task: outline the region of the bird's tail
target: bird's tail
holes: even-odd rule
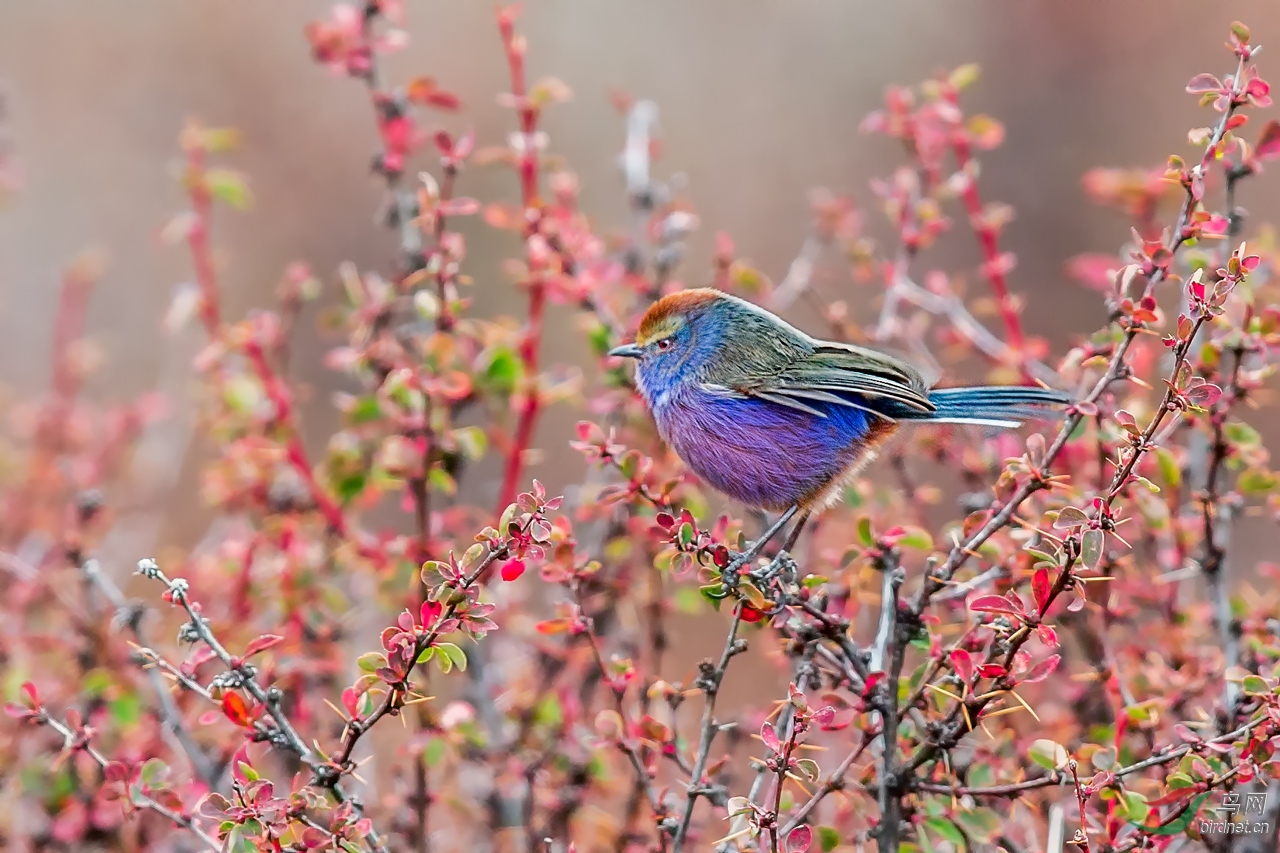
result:
[[[929,392],[929,400],[936,408],[935,412],[925,413],[917,411],[905,416],[905,419],[942,423],[976,424],[1007,428],[1021,427],[1023,421],[1031,419],[1051,419],[1060,415],[1060,410],[1072,402],[1071,397],[1063,392],[1036,387],[1014,386],[985,386],[938,389]]]

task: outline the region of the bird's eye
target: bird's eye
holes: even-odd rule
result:
[[[673,337],[666,337],[659,340],[656,345],[658,350],[661,352],[665,352],[671,349],[674,343]]]

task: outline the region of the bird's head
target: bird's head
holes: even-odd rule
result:
[[[637,382],[642,392],[652,403],[682,383],[701,376],[705,369],[715,358],[726,327],[731,320],[728,301],[731,297],[713,289],[703,288],[678,292],[664,297],[653,304],[641,320],[635,343],[622,345],[610,351],[611,356],[637,359]]]
[[[609,355],[638,359],[637,384],[651,405],[658,404],[687,383],[702,383],[734,387],[738,384],[758,384],[782,369],[800,353],[812,351],[812,339],[769,312],[740,298],[708,287],[677,292],[655,302],[642,318],[635,343],[616,347]]]

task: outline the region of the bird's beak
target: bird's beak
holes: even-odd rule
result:
[[[633,343],[631,344],[626,344],[616,347],[608,352],[608,356],[624,358],[640,358],[644,351],[637,345]]]

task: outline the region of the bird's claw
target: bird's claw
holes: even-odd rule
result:
[[[768,581],[780,575],[793,576],[799,568],[788,552],[780,551],[766,566],[748,573],[752,580],[759,581]]]

